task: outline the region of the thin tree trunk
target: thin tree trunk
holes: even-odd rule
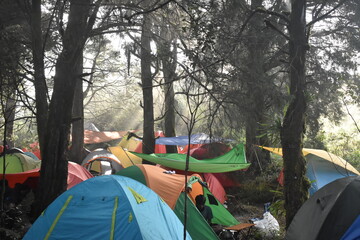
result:
[[[143,97],[144,102],[143,107],[144,116],[143,131],[143,145],[142,149],[143,153],[154,153],[155,148],[154,127],[154,121],[153,98],[152,80],[151,65],[151,49],[150,45],[151,39],[151,19],[149,15],[145,14],[143,17],[142,31],[141,40],[141,74]],[[150,163],[147,161],[143,160],[144,163]]]
[[[164,18],[163,23],[164,23],[161,27],[160,34],[159,53],[162,65],[162,69],[165,83],[164,87],[165,101],[164,131],[166,137],[172,137],[176,136],[175,129],[175,95],[173,86],[173,82],[176,76],[177,55],[176,38],[175,39],[172,37]],[[168,153],[177,153],[177,147],[172,145],[167,145],[166,149]],[[173,47],[171,50],[171,43]]]
[[[45,80],[44,67],[44,59],[43,44],[41,26],[41,0],[32,0],[31,17],[31,28],[32,46],[32,50],[34,66],[34,80],[36,103],[36,111],[37,129],[41,153],[44,147],[45,137],[45,132],[47,120],[48,108],[48,103],[47,94],[48,96],[47,88]]]
[[[83,90],[83,82],[81,77],[78,77],[76,80],[75,93],[73,105],[73,113],[72,132],[72,136],[70,152],[70,161],[75,162],[80,164],[85,157],[84,148],[84,121]],[[81,76],[83,70],[83,57],[81,56],[78,64],[77,71],[77,76]]]
[[[305,57],[307,45],[306,36],[306,22],[305,20],[306,0],[293,0],[290,18],[290,24],[289,28],[290,40],[289,46],[290,46],[290,102],[283,121],[283,125],[281,131],[281,140],[283,152],[284,168],[284,181],[285,185],[284,189],[286,218],[286,227],[288,227],[297,211],[307,199],[309,183],[305,176],[305,160],[302,151],[303,137],[305,129],[305,114],[306,108],[305,89]]]
[[[265,87],[264,82],[265,75],[263,67],[265,60],[265,56],[264,54],[268,47],[268,45],[263,36],[258,31],[263,28],[263,16],[259,15],[255,15],[249,23],[249,36],[253,36],[247,43],[249,53],[248,54],[248,67],[249,71],[248,82],[248,107],[249,111],[246,120],[246,156],[248,161],[252,163],[249,169],[248,173],[257,175],[269,164],[270,158],[269,152],[260,149],[255,145],[263,145],[266,141],[266,137],[261,135],[261,126],[264,122],[265,107],[264,90]],[[251,9],[254,10],[262,6],[263,0],[251,0]]]
[[[15,93],[12,93],[6,100],[5,106],[4,117],[6,119],[5,123],[6,121],[6,143],[7,147],[11,148],[14,147],[13,135],[14,129],[15,114],[16,104],[16,100],[14,99]],[[15,92],[15,88],[11,91]]]

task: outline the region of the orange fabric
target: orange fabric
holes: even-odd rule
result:
[[[144,165],[137,165],[142,171],[145,177],[148,187],[150,188],[155,192],[173,209],[174,209],[177,200],[184,188],[184,176],[177,174],[168,174],[164,173],[166,170],[162,168],[151,165],[147,165],[143,164]]]
[[[168,170],[157,166],[145,164],[137,164],[136,166],[140,168],[145,178],[148,187],[152,189],[155,193],[156,192],[173,210],[179,197],[181,193],[185,188],[185,180],[184,175],[178,174],[172,174],[164,173]],[[190,194],[194,191],[194,194],[200,194],[198,188],[202,186],[198,182],[192,185],[197,185],[195,192],[193,189]],[[201,179],[199,175],[195,174],[192,176],[197,176]],[[188,176],[188,180],[191,177],[191,176]],[[195,195],[194,197],[194,198],[198,195]]]
[[[197,182],[192,185],[192,189],[189,194],[189,196],[195,205],[196,201],[195,200],[196,196],[205,194],[203,192],[203,186],[198,182]]]
[[[38,168],[36,169],[30,170],[25,172],[10,174],[5,174],[5,178],[8,182],[8,184],[10,188],[14,188],[16,183],[24,184],[24,183],[28,182],[32,184],[31,188],[36,188],[37,186],[38,179],[40,175],[40,169]],[[93,177],[94,176],[83,167],[78,164],[69,161],[68,166],[68,176],[67,181],[68,185],[67,188],[68,189],[85,180]],[[0,179],[2,179],[3,175],[1,173],[0,175]]]
[[[251,227],[255,226],[255,224],[249,223],[241,223],[233,226],[227,227],[224,229],[231,230],[240,231],[247,228],[251,228]]]
[[[109,131],[99,132],[87,130],[85,130],[84,133],[84,144],[92,144],[96,143],[107,142],[113,140],[122,138],[122,137],[128,133],[128,131]]]

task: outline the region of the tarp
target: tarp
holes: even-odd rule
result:
[[[171,209],[151,189],[140,183],[132,179],[122,176],[110,175],[108,176],[100,176],[90,179],[79,184],[60,195],[38,218],[26,234],[23,240],[46,239],[57,239],[61,240],[78,239],[144,239],[148,240],[153,239],[184,239],[183,232],[183,225]],[[186,231],[186,239],[191,239],[190,235]]]
[[[248,168],[251,164],[246,162],[246,158],[243,144],[239,144],[230,151],[223,155],[215,158],[211,159],[198,160],[189,156],[189,167],[188,171],[195,172],[205,172],[209,173],[226,172],[234,171]],[[187,155],[181,154],[172,153],[166,154],[146,154],[131,152],[141,158],[151,162],[159,164],[163,166],[169,167],[174,169],[185,170],[186,160]]]
[[[105,131],[101,132],[86,130],[84,130],[84,144],[92,144],[106,142],[113,140],[120,139],[129,132],[127,131]]]
[[[347,238],[348,229],[354,224],[356,225],[356,220],[360,214],[360,176],[354,177],[347,177],[336,180],[328,184],[312,195],[301,207],[294,217],[286,233],[285,239],[290,240],[324,240],[322,239],[332,240],[345,239],[349,240],[360,239],[359,235],[355,233],[356,237],[352,238]],[[358,224],[356,228],[360,228]]]
[[[9,174],[5,174],[5,178],[8,182],[8,184],[10,188],[14,188],[16,183],[25,184],[31,184],[31,188],[37,187],[38,179],[40,175],[40,168],[36,168],[25,172]],[[85,169],[85,168],[78,164],[73,162],[68,162],[68,166],[67,189],[69,189],[79,183],[83,181],[93,177],[90,172]],[[3,175],[1,173],[0,175],[0,179],[2,179]],[[35,184],[37,186],[32,186]]]
[[[204,133],[200,133],[198,134],[194,134],[190,136],[190,144],[201,144],[215,142],[230,142],[234,140],[228,139],[226,139],[215,137],[210,138],[210,136]],[[179,136],[175,137],[161,137],[156,139],[156,144],[169,145],[188,145],[189,143],[189,136]]]
[[[360,173],[349,163],[345,160],[340,157],[328,152],[323,150],[315,149],[303,148],[303,153],[305,157],[307,164],[306,175],[310,180],[312,182],[309,191],[312,196],[315,192],[319,189],[331,182],[337,179],[345,177],[350,176],[360,175]],[[282,156],[282,148],[277,148],[261,147],[263,148],[281,156]],[[283,176],[281,173],[278,179],[280,183],[283,181]]]

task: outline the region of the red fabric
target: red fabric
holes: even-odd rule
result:
[[[68,185],[67,189],[69,189],[74,186],[81,182],[93,177],[93,176],[90,172],[80,165],[76,163],[72,162],[69,162],[68,167],[68,176],[67,181]]]
[[[223,205],[226,200],[227,200],[227,196],[225,190],[222,185],[216,177],[211,173],[204,173],[204,178],[207,183],[210,191]]]
[[[156,144],[155,147],[155,153],[167,153],[166,149],[166,145],[164,145]],[[142,147],[143,145],[141,141],[137,146],[135,150],[134,151],[134,152],[141,153],[142,153]],[[165,137],[165,136],[162,131],[156,131],[155,134],[155,138],[160,137]]]
[[[187,154],[187,151],[189,147],[189,145],[186,145],[186,146],[182,148],[180,146],[178,149],[178,153],[185,154]],[[203,144],[190,144],[190,151],[193,149],[201,147]]]
[[[281,186],[284,186],[284,170],[283,168],[280,172],[278,177],[277,180]]]
[[[238,182],[234,180],[228,176],[228,173],[213,173],[213,175],[217,178],[224,188],[231,187],[237,187],[242,185]]]
[[[34,142],[30,144],[29,143],[29,147],[22,148],[23,151],[26,152],[32,152],[37,158],[41,160],[41,154],[39,144],[38,142]]]

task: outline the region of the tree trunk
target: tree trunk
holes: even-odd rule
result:
[[[154,121],[153,98],[152,82],[151,63],[151,49],[150,45],[151,39],[151,19],[148,14],[144,14],[143,18],[141,40],[141,74],[143,97],[143,111],[144,115],[143,130],[143,142],[142,151],[147,154],[154,153],[155,148],[154,127]],[[144,163],[150,163],[147,161],[143,160]]]
[[[6,99],[4,114],[5,121],[6,127],[6,131],[5,135],[6,143],[7,147],[11,148],[14,147],[13,135],[14,129],[15,114],[16,104],[16,100],[14,99],[15,95],[15,91],[14,86],[12,90],[10,89],[8,89],[14,93],[10,94],[12,93],[8,93],[11,95]]]
[[[248,72],[249,70],[247,86],[248,84],[248,92],[247,96],[248,100],[247,107],[248,111],[246,119],[246,157],[251,164],[248,173],[258,175],[269,163],[270,159],[270,155],[268,151],[262,150],[255,145],[262,145],[266,143],[266,137],[262,136],[261,126],[264,122],[265,106],[265,93],[264,89],[267,87],[264,83],[265,75],[263,67],[265,60],[265,53],[268,48],[268,41],[265,41],[263,35],[259,34],[259,30],[263,28],[263,16],[259,15],[254,15],[249,23],[249,36],[254,36],[247,42],[248,54]],[[263,0],[251,0],[251,9],[254,10],[262,6]]]
[[[87,19],[89,15],[90,5],[91,0],[71,0],[67,27],[63,39],[63,49],[57,60],[54,81],[54,86],[53,93],[49,109],[49,115],[46,127],[46,140],[43,150],[40,180],[36,198],[36,204],[35,214],[38,215],[59,195],[66,190],[67,184],[68,148],[70,129],[72,117],[72,109],[77,76],[77,67],[80,60],[87,35]]]
[[[45,132],[47,119],[48,109],[48,100],[47,98],[48,92],[45,80],[44,67],[44,57],[42,36],[41,25],[41,0],[33,0],[32,3],[30,24],[31,24],[32,50],[34,66],[34,84],[35,88],[36,108],[37,131],[38,133],[39,144],[41,152],[44,148],[45,136]]]
[[[165,137],[172,137],[176,136],[175,129],[175,95],[173,86],[173,82],[176,76],[177,55],[176,38],[172,37],[164,19],[162,24],[160,32],[160,42],[158,45],[159,56],[161,60],[162,66],[163,75],[165,83],[164,87],[165,103],[164,127]],[[166,145],[166,149],[167,153],[177,153],[177,149],[176,146],[170,145]],[[173,49],[171,51],[171,44],[173,45]]]
[[[286,227],[288,227],[297,211],[307,199],[309,183],[305,176],[305,169],[306,163],[302,151],[303,137],[304,133],[306,104],[305,93],[305,57],[307,45],[306,36],[306,22],[305,20],[306,0],[293,0],[290,18],[289,32],[290,38],[289,46],[290,56],[290,102],[283,121],[283,125],[281,131],[281,142],[283,151],[284,169],[284,188],[286,219]]]
[[[83,93],[83,82],[81,77],[78,77],[76,80],[75,93],[73,105],[73,113],[72,132],[72,136],[70,152],[70,161],[75,162],[81,164],[82,160],[86,157],[84,151],[84,113],[83,98],[84,100]],[[81,56],[78,64],[77,71],[76,75],[81,76],[83,70],[83,57]]]

